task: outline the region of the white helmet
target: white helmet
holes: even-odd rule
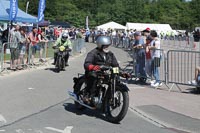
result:
[[[111,45],[111,38],[107,36],[99,36],[97,39],[96,44],[97,42],[97,47],[100,49],[102,49],[102,46],[107,46]]]

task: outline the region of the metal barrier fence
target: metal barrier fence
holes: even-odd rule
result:
[[[41,47],[35,47],[36,49],[36,53],[34,54],[32,48],[33,50],[33,46],[31,44],[27,44],[25,47],[24,53],[23,54],[23,61],[21,60],[16,64],[18,64],[17,66],[30,69],[28,68],[36,68],[37,66],[44,65],[49,65],[54,56],[54,50],[52,47],[55,42],[56,41],[48,41],[48,43],[41,43],[37,44]],[[5,70],[8,74],[9,73],[8,69],[11,69],[12,61],[10,60],[11,58],[11,51],[12,51],[13,54],[13,50],[9,50],[12,49],[13,44],[11,43],[5,43],[1,45],[0,46],[0,74],[2,74]],[[83,48],[85,43],[83,39],[77,39],[73,41],[72,42],[72,50],[71,54],[72,56],[78,54],[76,53],[80,53]],[[22,51],[22,49],[17,48],[16,50],[19,50],[19,55]],[[42,60],[42,61],[40,60],[41,58]],[[5,48],[6,45],[6,50]]]
[[[189,51],[173,50],[169,50],[167,54],[167,83],[172,83],[172,86],[168,89],[171,90],[172,90],[174,85],[176,85],[181,92],[181,88],[177,85],[191,85],[188,81],[194,80],[195,78],[195,68],[199,66],[200,66],[200,52],[194,51]]]
[[[178,86],[181,85],[194,86],[196,85],[192,85],[190,81],[191,81],[195,79],[195,71],[196,67],[200,67],[200,51],[196,51],[176,50],[171,50],[167,51],[167,53],[162,49],[155,49],[157,50],[161,53],[160,64],[159,69],[158,67],[160,80],[162,82],[168,87],[169,91],[171,91],[175,85],[181,92],[183,90]],[[143,76],[138,75],[135,73],[136,69],[136,59],[134,51],[129,51],[129,53],[132,57],[133,61],[132,61],[123,69],[125,70],[130,73],[131,73],[132,77],[136,79],[141,77]],[[154,77],[150,76],[149,76],[146,78],[154,79]],[[147,67],[146,69],[146,73],[148,73],[147,71]],[[155,68],[151,68],[151,70],[153,69]],[[147,59],[146,62],[147,64]],[[168,85],[170,84],[171,86]]]
[[[136,54],[134,50],[130,50],[132,51],[129,51],[129,55],[131,56],[133,60],[124,68],[124,70],[131,74],[132,78],[131,79],[135,78],[136,81],[137,79],[142,77],[145,78],[152,80],[156,77],[152,76],[154,75],[153,69],[154,70],[156,69],[152,67],[152,59],[145,59],[144,57],[145,63],[145,68],[144,68],[147,75],[147,77],[143,77],[141,74],[137,74],[136,71],[137,61],[136,63],[137,58]],[[158,63],[157,61],[156,67],[158,67],[159,76],[159,80],[165,83],[166,83],[166,54],[164,50],[162,49],[156,49],[154,52],[156,51],[160,53],[160,59]]]

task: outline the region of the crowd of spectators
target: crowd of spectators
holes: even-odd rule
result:
[[[154,87],[161,85],[159,77],[159,71],[158,67],[160,67],[161,52],[159,51],[160,47],[160,40],[163,39],[167,40],[168,39],[173,40],[177,38],[175,34],[168,32],[165,33],[161,32],[152,31],[148,27],[141,32],[134,30],[117,30],[113,29],[103,30],[99,30],[91,29],[93,30],[85,29],[73,28],[51,27],[53,26],[42,28],[33,27],[29,33],[26,28],[17,25],[13,26],[8,35],[8,30],[3,31],[2,27],[0,28],[1,42],[3,43],[9,41],[9,46],[11,54],[10,69],[15,71],[16,70],[20,70],[24,68],[28,62],[28,58],[29,50],[31,50],[31,60],[30,64],[35,65],[35,55],[38,51],[39,55],[39,62],[45,62],[42,58],[43,52],[44,52],[45,44],[49,41],[55,40],[61,36],[64,32],[69,34],[70,39],[72,42],[78,38],[84,38],[86,42],[91,42],[95,43],[98,36],[103,35],[110,36],[112,40],[112,45],[116,47],[120,47],[129,50],[133,50],[134,54],[134,58],[136,62],[135,69],[135,73],[141,82],[145,83],[147,78],[154,79],[151,85]],[[199,41],[200,37],[200,33],[197,29],[196,31],[192,33],[195,41]],[[184,35],[188,36],[188,32]]]
[[[1,47],[4,43],[6,44],[4,48],[4,53],[6,53],[6,49],[10,50],[11,59],[10,57],[10,69],[14,71],[23,69],[27,67],[27,65],[36,65],[35,60],[36,53],[40,54],[39,55],[39,62],[41,63],[45,62],[44,57],[44,51],[46,44],[50,41],[54,41],[60,37],[64,32],[69,34],[69,37],[72,43],[78,38],[84,38],[85,35],[86,37],[86,32],[90,30],[88,30],[75,28],[63,28],[58,26],[54,27],[42,27],[44,28],[38,27],[33,27],[31,31],[30,30],[29,32],[27,27],[22,27],[18,25],[14,25],[9,29],[3,30],[3,26],[0,26],[0,43]],[[87,33],[88,38],[89,37],[90,33]]]
[[[101,35],[106,35],[111,37],[113,46],[123,48],[127,50],[132,50],[134,54],[134,59],[136,63],[135,66],[135,76],[138,77],[139,81],[142,83],[146,83],[146,79],[150,78],[151,80],[150,82],[152,87],[156,87],[162,85],[161,81],[160,80],[159,68],[161,64],[162,53],[160,41],[161,39],[166,40],[178,40],[176,41],[183,40],[188,41],[188,37],[193,37],[195,43],[200,41],[200,34],[199,30],[197,30],[193,32],[184,32],[186,33],[180,35],[174,34],[171,32],[159,32],[152,30],[151,32],[150,28],[146,28],[145,30],[138,32],[140,31],[132,30],[117,30],[113,29],[103,30],[91,30],[90,34],[91,40],[91,42],[95,42],[96,39]],[[196,68],[195,73],[195,79],[191,82],[195,85],[197,82],[197,76],[199,71],[200,70]],[[184,35],[184,40],[183,38]]]
[[[133,54],[133,58],[135,63],[135,75],[138,79],[139,83],[145,84],[148,78],[152,80],[150,82],[152,87],[157,87],[161,85],[162,85],[159,75],[159,71],[161,56],[162,55],[160,49],[160,40],[159,36],[161,37],[157,32],[153,30],[151,32],[150,28],[147,28],[142,31],[130,30],[123,31],[110,29],[108,31],[100,30],[92,30],[91,33],[90,37],[92,37],[91,42],[95,42],[96,39],[101,35],[106,35],[111,37],[112,41],[112,46],[117,47],[123,48],[127,50],[131,50]]]

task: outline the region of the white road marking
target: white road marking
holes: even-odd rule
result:
[[[5,132],[7,130],[0,130],[0,132]]]
[[[45,127],[46,129],[58,132],[63,133],[63,130],[58,129],[50,127]]]
[[[73,127],[74,126],[68,126],[64,129],[63,133],[71,133],[71,131]]]
[[[16,132],[19,133],[26,133],[21,129],[17,129]]]
[[[36,88],[31,88],[31,87],[27,89],[32,90]]]
[[[58,132],[63,133],[71,133],[71,131],[73,127],[74,126],[68,126],[63,130],[58,129],[51,127],[44,127],[49,130]]]
[[[7,123],[6,119],[3,117],[4,116],[0,114],[0,122]]]

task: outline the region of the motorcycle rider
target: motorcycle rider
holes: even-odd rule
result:
[[[65,53],[65,66],[69,66],[68,62],[69,56],[69,51],[73,50],[72,49],[72,44],[69,38],[69,37],[68,33],[64,32],[65,33],[62,33],[61,37],[57,39],[54,45],[53,44],[53,48],[63,46],[65,46],[66,49],[68,49]],[[59,51],[57,48],[54,52],[54,60],[53,65],[57,64],[56,63],[57,56]]]
[[[106,66],[119,67],[119,65],[115,56],[109,49],[109,47],[111,44],[111,38],[108,36],[99,36],[96,41],[97,47],[92,50],[88,53],[84,63],[85,73],[86,77],[87,91],[89,92],[90,96],[90,98],[93,98],[95,96],[96,86],[97,79],[96,78],[95,71],[97,71],[101,70],[102,66]],[[127,76],[126,74],[125,76]]]

